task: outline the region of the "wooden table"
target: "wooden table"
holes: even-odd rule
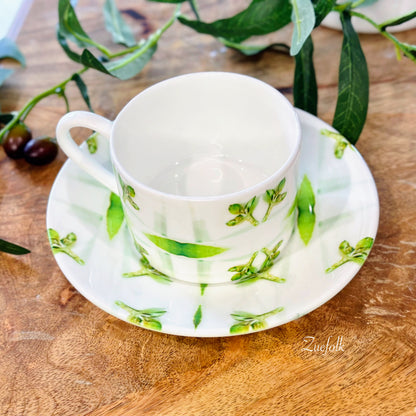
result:
[[[405,59],[397,63],[393,46],[380,36],[361,35],[362,45],[368,60],[371,81],[369,114],[358,148],[372,170],[379,192],[381,212],[379,231],[374,248],[367,262],[350,284],[329,302],[302,318],[279,327],[250,335],[210,339],[183,338],[144,330],[114,318],[93,305],[72,288],[54,261],[46,236],[45,217],[47,200],[53,181],[66,158],[63,153],[48,167],[32,167],[21,161],[11,161],[0,148],[0,177],[1,237],[31,248],[31,254],[19,257],[0,253],[0,415],[28,415],[315,415],[416,415],[416,231],[415,133],[416,129],[416,66]],[[292,99],[293,60],[288,56],[269,52],[249,59],[224,48],[212,37],[199,35],[177,23],[162,38],[158,52],[140,75],[124,83],[89,70],[85,76],[96,113],[113,118],[128,100],[150,84],[174,75],[203,70],[220,70],[240,72],[257,77],[282,90]],[[18,109],[31,97],[64,79],[80,67],[68,60],[55,40],[56,6],[47,0],[36,0],[17,42],[27,58],[27,69],[20,70],[0,89],[0,103],[3,111]],[[314,32],[316,68],[319,86],[319,117],[331,123],[336,101],[338,59],[342,34],[320,27]],[[58,119],[64,112],[64,105],[57,97],[40,102],[27,121],[36,135],[53,134]],[[170,16],[172,6],[128,0],[118,2],[123,9],[133,9],[147,18],[135,23],[136,36],[153,29]],[[110,43],[102,22],[98,0],[79,1],[78,12],[84,26],[95,38]],[[345,350],[325,354],[302,351],[306,336],[313,336],[319,345],[342,336]],[[204,2],[202,13],[208,19],[231,14],[234,6],[215,7],[217,1]],[[72,109],[86,109],[75,88],[68,91]],[[416,30],[400,33],[400,39],[416,44]],[[287,31],[278,36],[287,40],[291,33]]]

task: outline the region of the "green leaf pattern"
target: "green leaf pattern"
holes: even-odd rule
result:
[[[59,233],[55,230],[49,227],[48,232],[48,236],[50,244],[53,254],[64,253],[81,265],[83,265],[86,263],[79,256],[72,251],[72,248],[75,244],[77,240],[76,234],[72,232],[68,234],[63,238],[60,238]]]
[[[162,324],[158,318],[162,316],[166,313],[166,309],[156,308],[151,308],[139,310],[131,307],[118,299],[115,304],[128,312],[129,314],[127,318],[128,321],[136,325],[149,329],[158,331],[162,330]]]
[[[252,283],[260,279],[264,279],[278,283],[284,283],[286,279],[278,277],[270,273],[270,268],[274,265],[276,260],[280,253],[279,249],[283,241],[281,239],[272,250],[264,248],[260,251],[255,251],[247,263],[229,268],[228,271],[232,272],[236,272],[231,278],[232,281],[238,284],[247,283]],[[260,253],[264,254],[264,259],[260,265],[256,266],[254,263]]]
[[[240,334],[247,333],[251,329],[255,331],[267,328],[267,324],[266,319],[284,310],[284,307],[279,307],[268,312],[261,314],[255,314],[243,311],[236,311],[233,313],[231,315],[235,322],[230,328],[230,334]]]
[[[360,265],[360,266],[364,264],[373,245],[374,239],[370,237],[366,237],[360,240],[359,240],[355,247],[351,246],[348,241],[345,240],[340,243],[339,247],[339,251],[341,255],[341,259],[325,270],[327,274],[333,271],[344,264],[350,261]]]

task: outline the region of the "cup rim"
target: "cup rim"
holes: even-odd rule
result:
[[[294,107],[286,97],[282,93],[265,82],[254,77],[238,73],[222,71],[203,71],[179,75],[162,80],[144,89],[127,103],[118,114],[113,122],[110,140],[110,153],[113,166],[130,184],[139,188],[156,197],[177,201],[200,202],[209,202],[233,199],[237,199],[241,196],[248,194],[255,194],[257,189],[267,188],[267,184],[283,177],[285,172],[289,171],[296,162],[300,153],[301,139],[301,130],[299,118]],[[295,122],[293,126],[293,136],[295,143],[289,156],[285,162],[279,168],[266,178],[246,188],[237,191],[219,195],[205,196],[194,196],[180,195],[164,192],[147,185],[133,177],[121,164],[117,158],[114,147],[113,134],[115,128],[123,113],[145,92],[166,82],[180,78],[202,76],[207,74],[214,75],[222,75],[248,78],[253,81],[274,90],[286,107],[288,111],[292,113]]]

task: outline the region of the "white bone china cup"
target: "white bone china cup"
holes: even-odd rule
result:
[[[272,276],[268,272],[277,260],[280,251],[288,241],[294,229],[294,206],[296,194],[296,175],[301,136],[300,125],[293,107],[281,93],[262,81],[240,74],[221,72],[202,72],[179,76],[158,83],[144,90],[127,104],[113,122],[93,113],[79,111],[68,113],[59,121],[56,132],[59,145],[68,156],[83,169],[121,198],[127,224],[135,246],[140,253],[142,266],[169,278],[200,284],[235,282],[243,281],[251,277]],[[85,127],[96,131],[108,139],[113,173],[100,165],[94,157],[75,143],[69,133],[72,127]]]

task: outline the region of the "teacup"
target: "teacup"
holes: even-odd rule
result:
[[[202,72],[179,76],[158,83],[141,92],[126,105],[113,122],[93,113],[77,111],[66,114],[58,124],[56,133],[59,144],[65,153],[82,168],[121,198],[128,228],[144,265],[155,273],[184,281],[201,284],[221,283],[244,279],[255,274],[267,277],[281,250],[290,238],[295,224],[296,166],[300,149],[300,125],[293,107],[285,97],[274,88],[261,81],[244,75],[221,72]],[[77,146],[69,134],[70,129],[79,126],[93,129],[108,138],[113,172],[100,165],[94,157]]]

